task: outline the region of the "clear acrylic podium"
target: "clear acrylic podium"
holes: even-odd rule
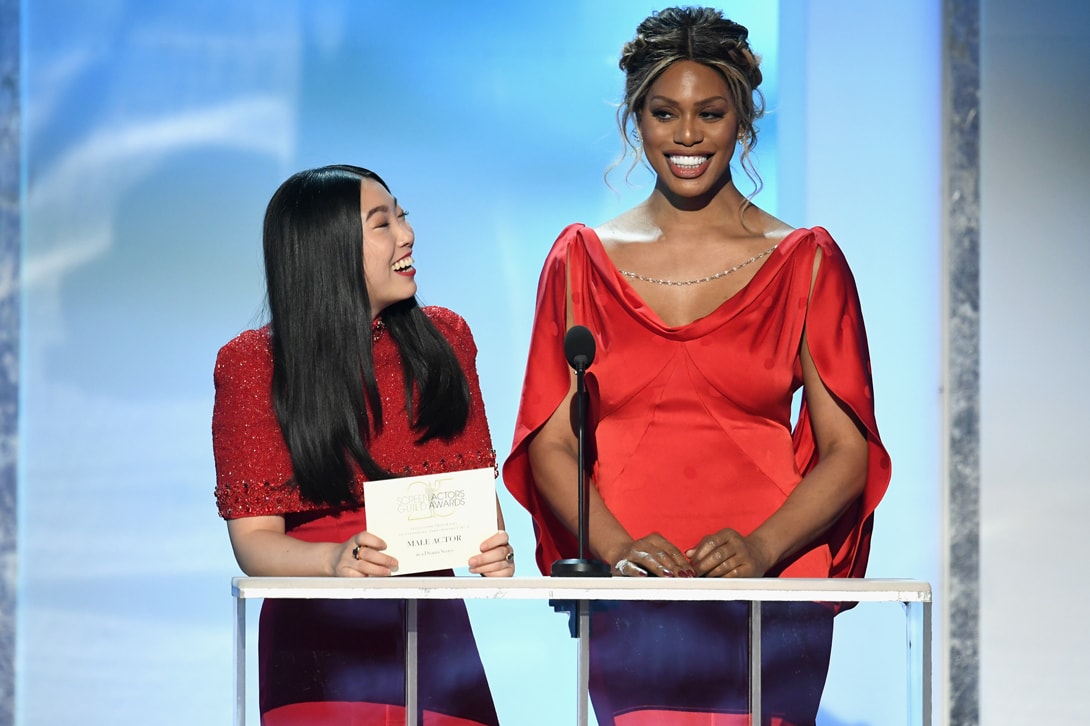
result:
[[[347,578],[232,578],[232,593],[236,600],[235,639],[235,726],[246,725],[246,601],[253,599],[394,599],[406,602],[405,664],[406,726],[417,726],[417,644],[416,609],[418,601],[432,599],[574,601],[578,636],[578,661],[576,669],[577,726],[588,725],[589,642],[590,602],[595,601],[637,600],[686,601],[729,600],[750,602],[750,698],[753,724],[761,724],[761,658],[760,653],[761,603],[777,601],[866,602],[899,602],[905,607],[908,705],[907,723],[911,726],[931,726],[932,702],[931,676],[932,594],[928,582],[904,580],[845,579],[699,579],[539,577],[489,578],[457,577]]]

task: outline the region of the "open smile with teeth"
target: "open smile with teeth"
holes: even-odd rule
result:
[[[412,256],[405,256],[392,265],[392,269],[397,272],[404,271],[413,267],[414,263],[414,260]]]
[[[706,155],[694,156],[696,155],[669,155],[668,158],[671,164],[685,170],[692,170],[698,168],[707,161],[710,157]]]

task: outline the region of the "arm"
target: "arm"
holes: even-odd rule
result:
[[[285,534],[285,518],[276,515],[247,517],[228,520],[228,531],[235,557],[243,571],[249,576],[389,576],[398,563],[396,559],[382,552],[387,546],[382,539],[364,530],[343,543],[329,542],[312,543],[300,540]],[[499,530],[481,544],[481,555],[469,558],[470,572],[487,576],[511,576],[514,571],[513,549],[510,545],[497,499],[496,504]]]
[[[216,390],[212,423],[213,445],[217,474],[216,495],[220,513],[227,521],[228,532],[238,565],[250,576],[359,576],[388,574],[395,561],[379,551],[385,546],[378,538],[363,532],[343,543],[309,543],[287,535],[279,501],[292,498],[285,494],[283,483],[291,478],[291,463],[270,398],[272,363],[267,334],[263,331],[247,331],[222,348],[218,356],[214,378]],[[352,557],[356,544],[368,546],[357,551],[360,560]]]
[[[388,576],[397,564],[397,560],[381,552],[387,546],[381,539],[365,531],[342,543],[313,543],[300,540],[286,534],[284,517],[272,515],[247,517],[228,520],[228,531],[234,553],[243,572],[250,576],[339,576],[347,577]]]
[[[557,408],[530,440],[528,453],[535,484],[559,519],[574,533],[578,528],[578,443],[570,416],[575,390],[575,377],[572,373],[569,390]],[[690,572],[688,561],[679,549],[656,532],[635,539],[611,513],[593,483],[588,488],[587,509],[590,550],[613,567],[617,574],[640,574],[640,569],[664,577]],[[637,566],[631,572],[622,564],[626,560]]]
[[[689,554],[698,573],[709,576],[759,577],[831,529],[861,496],[868,483],[870,448],[867,425],[857,417],[863,409],[858,399],[859,381],[866,380],[869,388],[865,336],[851,273],[834,245],[828,250],[819,247],[815,252],[810,282],[811,288],[805,332],[800,343],[800,364],[802,369],[804,401],[801,414],[816,454],[816,464],[800,468],[805,475],[781,506],[747,537],[728,528],[703,539]],[[842,401],[830,391],[811,350],[811,342],[821,354],[818,358],[827,372],[835,372],[838,392],[847,392],[856,400]],[[844,319],[855,319],[858,331],[847,335],[839,329]],[[868,411],[869,425],[873,431],[873,410]]]
[[[702,576],[758,577],[827,531],[862,493],[866,480],[868,457],[867,441],[863,429],[830,392],[821,379],[804,337],[801,354],[805,397],[809,410],[819,457],[818,463],[799,483],[778,510],[747,537],[728,528],[705,538],[689,553],[695,570]]]

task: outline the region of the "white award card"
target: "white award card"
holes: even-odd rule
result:
[[[471,556],[480,554],[480,544],[498,530],[494,472],[492,468],[477,469],[365,482],[365,504],[368,531],[383,539],[388,547],[384,552],[398,559],[398,566],[393,572],[398,575],[466,567]]]

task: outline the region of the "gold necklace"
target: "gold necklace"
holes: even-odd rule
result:
[[[628,278],[654,284],[670,286],[686,286],[704,283],[721,278],[749,265],[771,254],[779,246],[777,244],[745,261],[725,270],[709,276],[691,280],[679,281],[666,280],[646,277],[637,273],[622,270],[618,268],[618,272]]]

